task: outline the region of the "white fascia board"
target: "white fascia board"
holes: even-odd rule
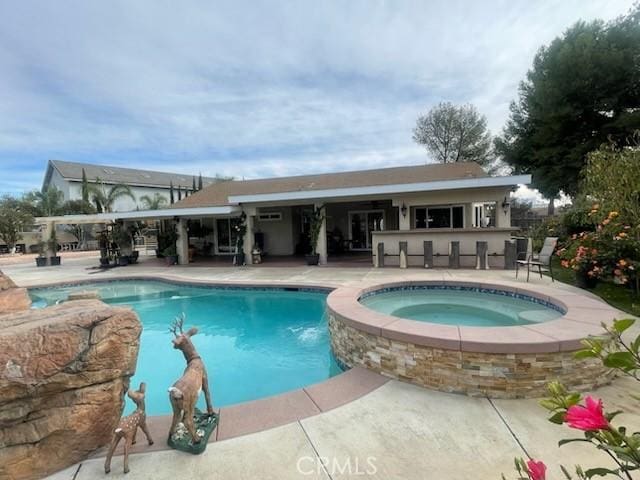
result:
[[[35,219],[35,223],[40,224],[50,223],[50,222],[62,224],[91,223],[106,223],[113,222],[117,220],[138,220],[179,217],[191,217],[225,215],[230,215],[240,212],[240,207],[231,205],[225,206],[182,208],[141,211],[120,212],[96,214],[78,215],[70,215],[50,217],[39,217]]]
[[[527,185],[531,183],[531,175],[519,175],[515,176],[489,177],[471,178],[404,184],[385,185],[315,190],[271,193],[267,194],[239,195],[233,195],[228,197],[229,202],[233,204],[241,204],[276,201],[324,199],[331,198],[352,197],[372,195],[411,193],[433,191],[513,186],[521,184]]]

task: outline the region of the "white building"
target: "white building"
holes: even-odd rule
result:
[[[80,200],[82,196],[82,177],[84,169],[89,183],[96,183],[98,178],[105,186],[106,190],[117,184],[124,184],[130,187],[135,198],[135,201],[126,196],[117,199],[113,207],[114,212],[132,211],[143,208],[140,199],[146,195],[152,198],[157,193],[163,196],[169,205],[171,183],[174,188],[174,200],[178,201],[178,188],[183,198],[192,191],[194,178],[198,185],[198,175],[170,173],[82,163],[53,160],[49,160],[46,171],[42,188],[44,190],[51,186],[57,187],[64,194],[64,200]],[[215,179],[203,177],[203,187],[213,184]]]

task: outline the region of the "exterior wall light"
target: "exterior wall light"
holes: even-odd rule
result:
[[[407,213],[407,207],[405,203],[403,203],[400,209],[401,213],[403,217],[406,217]]]
[[[502,208],[505,214],[507,214],[510,208],[510,202],[506,195],[502,203]]]

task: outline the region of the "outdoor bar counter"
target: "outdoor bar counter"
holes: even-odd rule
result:
[[[486,249],[486,253],[482,252],[486,257],[488,268],[511,268],[505,264],[505,250],[512,249],[507,254],[507,264],[515,260],[515,244],[511,236],[516,229],[512,228],[486,227],[488,228],[443,228],[376,231],[372,232],[372,249],[374,266],[429,267],[478,268],[478,249]]]

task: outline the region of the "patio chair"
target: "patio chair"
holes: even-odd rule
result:
[[[518,257],[516,263],[516,278],[518,278],[519,269],[526,266],[527,270],[527,283],[529,280],[530,272],[532,268],[537,268],[541,279],[543,269],[549,272],[553,283],[554,282],[552,267],[552,257],[558,241],[558,237],[546,237],[543,246],[538,254],[533,254],[527,257],[526,252],[518,253]]]

